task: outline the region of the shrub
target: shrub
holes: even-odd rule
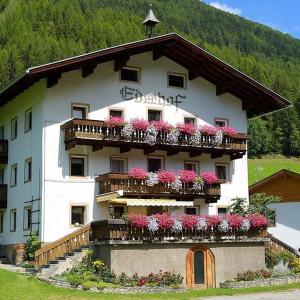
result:
[[[289,265],[291,269],[294,273],[299,274],[300,272],[300,258],[294,258],[290,263]]]
[[[242,273],[238,273],[235,279],[237,280],[235,281],[251,281],[256,279],[269,278],[272,276],[272,272],[269,270],[261,269],[263,270],[253,271],[249,270],[245,272]]]
[[[35,258],[35,251],[37,251],[41,246],[41,242],[39,241],[37,232],[30,232],[30,233],[25,246],[24,260],[27,261],[33,261]]]

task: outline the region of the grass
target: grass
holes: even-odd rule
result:
[[[42,299],[49,300],[60,300],[64,299],[71,300],[86,300],[95,299],[106,300],[111,299],[118,300],[141,299],[139,300],[162,299],[180,299],[184,300],[193,299],[201,299],[201,297],[223,295],[233,295],[251,293],[273,291],[281,291],[289,289],[300,289],[300,283],[283,286],[242,289],[220,289],[198,290],[193,290],[183,293],[171,293],[152,295],[137,295],[100,294],[96,294],[89,292],[66,289],[54,287],[40,281],[35,278],[22,275],[10,272],[0,269],[0,299],[11,300],[19,299],[26,300],[38,300]]]
[[[283,169],[288,169],[295,172],[300,173],[300,158],[287,158],[282,157],[278,158],[274,158],[252,159],[248,159],[248,165],[249,185],[250,185],[267,177]]]

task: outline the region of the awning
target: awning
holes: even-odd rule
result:
[[[129,206],[161,206],[176,207],[193,206],[195,202],[191,201],[177,201],[174,199],[143,199],[123,198],[117,198],[119,199],[114,199],[108,200],[109,203],[116,204],[123,204]]]
[[[98,195],[96,196],[96,200],[99,204],[100,203],[108,202],[108,201],[116,199],[122,196],[123,196],[123,190],[119,190],[119,191],[106,193],[104,194]]]

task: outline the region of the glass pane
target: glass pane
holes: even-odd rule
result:
[[[122,117],[122,111],[112,110],[110,110],[110,117]]]
[[[196,208],[194,207],[189,207],[185,209],[185,213],[189,215],[196,215]]]
[[[0,184],[4,184],[4,169],[0,169]]]
[[[159,158],[149,158],[148,161],[148,171],[151,172],[155,172],[161,169],[162,169],[162,160]]]
[[[217,178],[220,179],[226,179],[226,166],[218,166],[216,167],[217,171]]]
[[[120,159],[112,159],[111,162],[111,172],[118,173],[125,173],[125,161]]]
[[[4,138],[4,126],[0,126],[0,140],[3,140]]]
[[[71,224],[78,224],[83,225],[84,223],[84,208],[86,207],[80,206],[74,206],[76,207],[72,207],[72,215]]]
[[[226,207],[224,208],[218,208],[218,215],[226,215],[227,213],[227,208]]]
[[[25,131],[28,131],[32,129],[32,112],[33,111],[30,110],[26,111],[25,116]]]
[[[190,124],[190,123],[194,125],[195,125],[195,119],[193,118],[184,118],[184,123],[186,124]]]
[[[148,121],[160,121],[161,119],[161,111],[149,110],[148,113]]]
[[[168,76],[169,82],[169,86],[172,87],[177,87],[184,88],[184,76],[177,75],[173,75],[169,74]]]
[[[194,253],[194,283],[197,284],[203,284],[205,283],[204,276],[204,254],[202,251],[198,251]]]
[[[195,171],[196,173],[196,163],[185,163],[184,168],[186,170]]]
[[[75,107],[74,105],[72,113],[73,117],[73,118],[84,119],[86,118],[86,108],[82,107]]]
[[[222,127],[227,126],[227,121],[225,120],[216,120],[215,122],[215,126],[218,127]]]
[[[127,69],[123,68],[122,70],[121,68],[121,80],[127,81],[138,82],[138,70],[132,69]]]
[[[71,158],[71,176],[84,176],[84,158]]]

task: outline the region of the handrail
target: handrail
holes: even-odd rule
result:
[[[35,252],[35,261],[36,267],[40,267],[49,263],[49,261],[56,260],[57,258],[65,256],[66,253],[69,253],[83,246],[87,246],[89,242],[89,238],[91,229],[91,225],[90,223],[73,232],[55,241],[44,246],[40,249]]]

